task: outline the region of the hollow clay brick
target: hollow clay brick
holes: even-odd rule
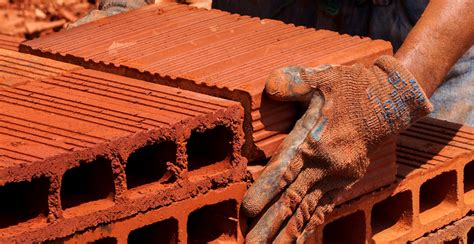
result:
[[[172,204],[164,207],[135,215],[109,224],[96,227],[81,233],[56,240],[63,243],[90,243],[99,240],[107,239],[115,240],[119,243],[133,243],[141,238],[146,238],[149,242],[151,237],[161,237],[160,243],[200,243],[209,242],[218,243],[222,242],[235,243],[243,243],[243,239],[238,220],[240,205],[243,196],[247,188],[247,183],[234,183],[222,189],[210,190],[208,193],[178,202]],[[154,224],[159,225],[161,222],[166,225],[156,226],[161,228],[152,229]],[[148,235],[146,228],[150,229],[151,235]],[[190,228],[195,228],[191,232]],[[192,233],[191,237],[188,232]],[[196,231],[199,235],[194,234]]]
[[[367,242],[384,243],[390,242],[397,243],[404,243],[408,241],[413,241],[425,235],[462,218],[473,210],[472,197],[469,192],[465,192],[465,183],[472,181],[472,175],[467,175],[465,171],[472,164],[474,157],[474,128],[468,126],[427,118],[418,122],[401,134],[397,144],[397,155],[398,179],[396,183],[338,206],[326,219],[325,223],[317,228],[313,239],[308,243],[321,243],[324,238],[324,231],[327,225],[338,220],[343,219],[338,223],[343,223],[345,218],[355,219],[352,214],[363,211],[365,218],[357,223],[353,221],[352,226],[365,225],[364,234]]]
[[[474,216],[470,215],[463,218],[435,232],[427,234],[426,236],[416,240],[412,244],[420,244],[443,243],[462,243],[469,244],[474,243]]]
[[[335,32],[298,27],[273,20],[261,19],[238,15],[216,10],[206,10],[191,8],[184,5],[161,3],[85,25],[25,43],[22,47],[22,51],[80,65],[89,68],[109,72],[225,98],[241,102],[245,112],[244,119],[245,143],[243,153],[250,162],[270,157],[291,129],[299,115],[295,104],[276,102],[263,95],[264,84],[267,77],[272,70],[289,65],[315,66],[326,63],[351,64],[358,62],[368,65],[372,63],[374,59],[383,54],[391,54],[391,47],[388,42],[339,34]],[[394,182],[396,171],[394,145],[383,147],[372,156],[371,166],[365,178],[343,198],[350,199]]]
[[[279,21],[242,16],[218,10],[205,10],[172,3],[157,3],[143,8],[94,22],[72,29],[27,42],[21,47],[22,51],[84,66],[88,68],[105,71],[217,96],[241,102],[245,110],[244,128],[247,133],[244,154],[251,161],[269,157],[292,127],[298,117],[294,104],[282,103],[273,101],[262,95],[266,78],[272,70],[289,65],[315,66],[326,63],[343,64],[352,64],[358,62],[369,66],[379,55],[392,53],[391,45],[384,41],[339,34],[335,32],[293,26]]]
[[[13,209],[0,211],[0,242],[40,242],[55,237],[63,237],[87,228],[127,217],[202,194],[212,189],[223,188],[234,182],[241,182],[246,176],[246,159],[239,154],[243,141],[242,123],[243,111],[239,103],[219,98],[92,70],[73,65],[6,50],[0,50],[0,157],[0,199],[9,198],[15,204],[6,205]],[[139,163],[143,168],[135,167]]]
[[[0,49],[4,49],[13,51],[17,51],[19,50],[20,42],[21,44],[24,40],[24,39],[17,37],[13,37],[1,34],[0,35]]]

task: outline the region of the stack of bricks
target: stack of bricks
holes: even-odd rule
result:
[[[228,224],[237,230],[237,216],[240,200],[247,185],[241,182],[246,178],[246,159],[239,154],[243,141],[242,125],[243,113],[240,103],[205,95],[86,69],[81,67],[0,49],[0,143],[0,242],[39,242],[67,236],[94,226],[119,220],[188,199],[194,200],[181,203],[197,218],[211,218],[214,211],[191,212],[194,206],[217,204],[225,213],[229,212]],[[215,197],[201,199],[202,195],[223,189],[233,191],[222,199]],[[230,233],[228,238],[237,238],[236,233]],[[179,219],[179,225],[186,224],[186,220]],[[199,235],[187,238],[201,238]]]
[[[272,70],[289,65],[315,66],[326,63],[348,64],[357,63],[370,64],[380,55],[393,53],[388,42],[339,34],[335,32],[299,27],[272,20],[265,20],[232,14],[217,10],[205,10],[172,3],[162,3],[149,6],[120,15],[90,23],[73,29],[24,43],[21,47],[21,51],[79,65],[84,67],[193,91],[240,102],[245,112],[244,119],[245,143],[242,154],[252,162],[268,158],[291,129],[299,115],[294,104],[276,102],[269,99],[263,94],[266,78]],[[373,162],[364,181],[347,194],[346,199],[366,193],[389,184],[395,180],[396,169],[393,143],[372,156]]]
[[[350,64],[358,62],[369,66],[378,55],[391,54],[391,46],[385,42],[289,25],[276,21],[246,17],[215,10],[200,10],[170,3],[162,3],[108,18],[22,44],[21,51],[51,59],[0,50],[1,119],[0,126],[0,199],[12,199],[0,203],[0,242],[30,242],[53,241],[76,243],[80,242],[141,243],[145,240],[168,243],[183,242],[243,242],[239,214],[240,201],[248,185],[247,158],[253,163],[271,156],[299,115],[294,105],[274,102],[263,96],[264,80],[271,70],[288,65],[314,66],[325,63]],[[422,240],[424,233],[431,232],[463,217],[474,208],[473,173],[474,132],[473,128],[427,119],[413,126],[399,138],[396,164],[394,143],[388,142],[374,155],[367,175],[343,200],[311,241],[338,242],[338,238],[351,237],[350,242],[377,242]]]

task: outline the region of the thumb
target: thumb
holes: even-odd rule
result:
[[[314,68],[310,68],[298,66],[290,66],[278,69],[271,73],[267,80],[265,89],[267,94],[274,100],[285,101],[294,101],[309,102],[311,99],[313,94],[314,88],[311,87],[310,82],[305,80],[305,73],[309,73],[313,74],[321,71],[326,70],[332,67],[332,65],[321,65]]]

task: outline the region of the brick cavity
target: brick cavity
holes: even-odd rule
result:
[[[17,224],[35,219],[36,220],[45,220],[48,213],[48,195],[50,184],[48,178],[44,177],[36,178],[30,181],[26,181],[9,183],[0,187],[0,229],[12,226]]]
[[[366,225],[364,213],[363,211],[358,211],[356,212],[338,219],[328,224],[324,227],[323,234],[323,243],[351,243],[355,244],[360,243],[362,244],[365,243],[366,235]]]
[[[450,172],[445,172],[427,181],[421,185],[420,192],[420,218],[421,222],[425,223],[430,222],[440,217],[445,215],[449,212],[455,209],[457,201],[456,186],[456,171],[448,171]]]
[[[78,167],[70,169],[63,175],[61,187],[61,204],[63,209],[74,207],[89,202],[104,199],[112,199],[114,195],[114,187],[113,176],[111,166],[111,161],[102,157],[99,157],[92,161],[85,163],[81,163]]]
[[[118,243],[117,239],[113,237],[107,237],[100,239],[92,242],[92,244],[114,244]]]
[[[404,191],[386,199],[374,205],[371,216],[372,232],[376,240],[379,237],[383,239],[392,238],[402,235],[408,231],[411,226],[413,214],[412,205],[412,195],[411,191]]]
[[[474,227],[470,229],[467,235],[467,243],[474,243]]]
[[[165,220],[154,223],[132,231],[128,236],[128,244],[132,244],[161,243],[165,244],[166,243],[172,244],[178,242],[178,222],[175,218],[170,218]]]
[[[188,170],[191,171],[203,168],[207,168],[208,170],[212,167],[221,168],[230,167],[231,153],[232,155],[233,150],[232,146],[233,136],[231,129],[221,125],[219,125],[214,128],[203,131],[193,131],[187,144],[188,166]]]
[[[176,162],[177,147],[175,143],[170,141],[164,141],[149,145],[148,145],[133,152],[129,157],[125,169],[128,189],[130,189],[147,184],[155,182],[165,184],[174,182],[176,179],[173,173],[169,169],[169,164],[175,164]]]
[[[238,226],[237,213],[237,202],[234,200],[228,200],[216,204],[205,206],[193,212],[189,215],[187,225],[188,243],[198,243],[221,242],[237,242],[237,230]]]
[[[467,164],[466,165],[464,169],[464,183],[465,201],[469,204],[474,204],[474,161],[472,161]]]

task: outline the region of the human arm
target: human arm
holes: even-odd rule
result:
[[[443,81],[447,73],[456,62],[474,43],[474,2],[471,0],[447,1],[443,0],[431,0],[422,16],[407,37],[395,56],[417,79],[426,94],[430,97],[436,89]]]

